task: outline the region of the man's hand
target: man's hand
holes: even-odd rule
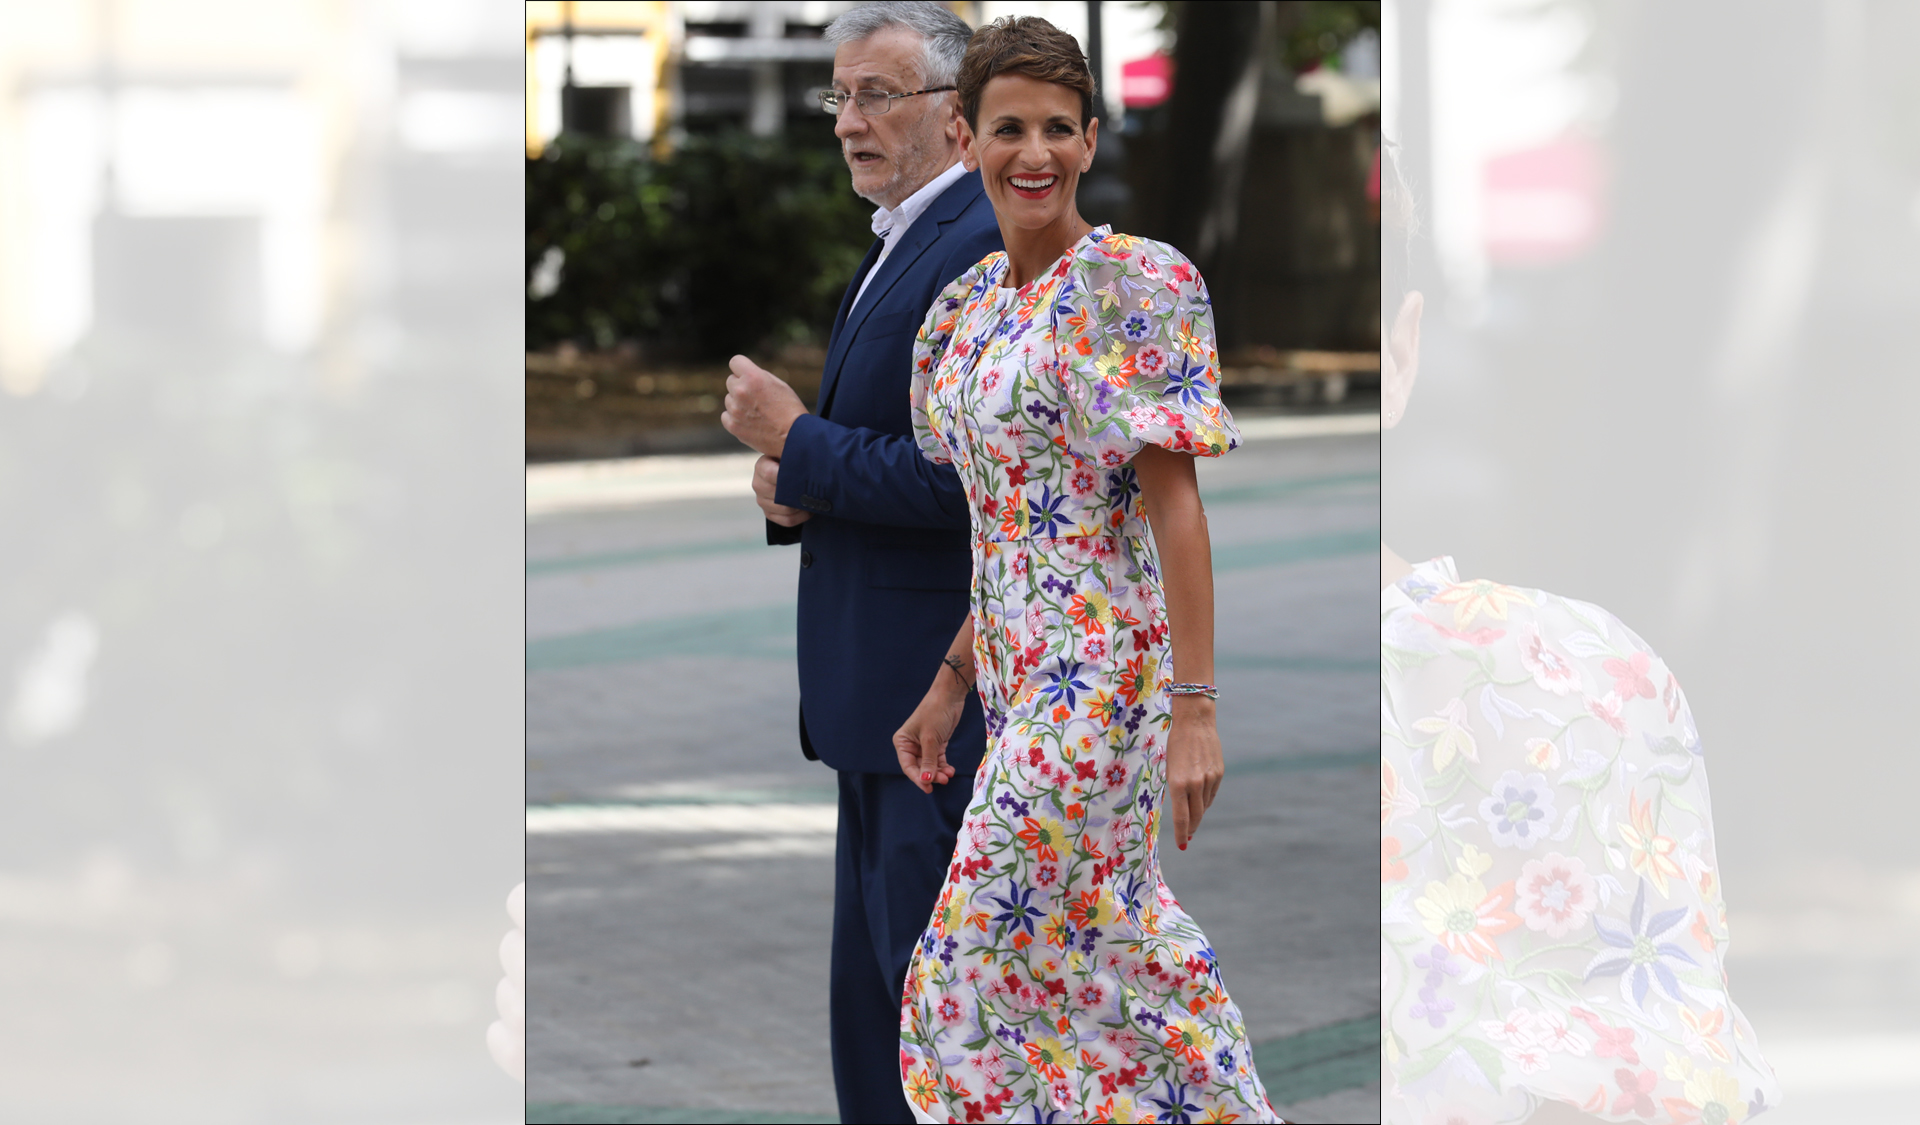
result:
[[[763,455],[755,462],[752,483],[754,494],[767,519],[783,527],[795,527],[809,519],[813,513],[806,510],[785,506],[775,502],[774,497],[780,462],[772,457]]]
[[[799,397],[785,382],[740,354],[731,359],[721,423],[729,433],[766,456],[777,459],[782,455],[787,434],[794,420],[807,412]]]

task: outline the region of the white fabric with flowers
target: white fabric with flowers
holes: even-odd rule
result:
[[[1750,1026],[1730,997],[1724,966],[1728,938],[1700,739],[1675,677],[1635,634],[1600,608],[1543,592],[1457,578],[1451,558],[1424,563],[1382,594],[1382,902],[1384,1123],[1475,1125],[1524,1120],[1544,1102],[1565,1102],[1603,1120],[1709,1125],[1744,1121],[1781,1101]]]

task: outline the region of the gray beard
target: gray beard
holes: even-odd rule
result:
[[[859,195],[876,206],[890,209],[897,206],[938,175],[945,168],[933,166],[937,163],[935,152],[937,137],[927,136],[926,122],[922,122],[923,128],[915,131],[905,142],[892,161],[895,171],[884,183],[870,193],[856,190]],[[884,198],[897,193],[899,197],[891,204],[884,202]]]

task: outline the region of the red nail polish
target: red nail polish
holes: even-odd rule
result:
[[[922,781],[931,781],[931,774],[929,773],[923,772],[921,776]]]

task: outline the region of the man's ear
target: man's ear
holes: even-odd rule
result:
[[[1381,394],[1382,424],[1387,427],[1397,425],[1404,415],[1418,373],[1420,333],[1424,304],[1424,295],[1417,290],[1407,293],[1387,330],[1383,355]]]
[[[945,136],[954,143],[961,143],[965,122],[961,104],[956,93],[950,100],[951,112],[945,125],[944,130]]]
[[[976,171],[978,167],[977,155],[975,151],[975,137],[972,130],[963,116],[956,112],[949,127],[957,130],[954,136],[959,146],[963,165],[968,172]]]

